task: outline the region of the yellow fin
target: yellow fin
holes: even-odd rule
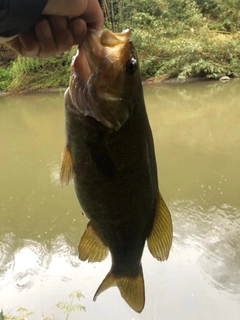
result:
[[[97,297],[104,291],[113,286],[117,286],[123,298],[128,304],[132,309],[139,313],[143,310],[145,303],[145,295],[144,282],[142,270],[141,265],[139,272],[137,276],[129,276],[117,277],[113,275],[110,271],[100,285],[95,294],[93,300],[96,301]]]
[[[156,208],[155,219],[154,217],[153,227],[149,236],[147,240],[149,250],[154,257],[161,261],[167,260],[171,248],[172,242],[172,236],[173,232],[171,215],[160,193],[159,195]]]
[[[107,257],[108,253],[108,249],[104,244],[96,232],[93,228],[90,223],[88,223],[87,228],[84,233],[80,241],[78,249],[79,253],[79,259],[83,261],[89,260],[87,261],[89,262],[100,262],[104,260]]]
[[[63,185],[64,183],[68,184],[71,180],[73,177],[73,169],[71,155],[70,151],[67,145],[65,147],[62,153],[62,162],[60,174],[60,184]]]

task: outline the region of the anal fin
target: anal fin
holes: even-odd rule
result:
[[[60,173],[60,183],[63,187],[64,183],[66,184],[70,184],[69,183],[73,177],[73,169],[71,155],[70,151],[67,145],[66,145],[62,153],[62,161]]]
[[[115,286],[117,286],[123,299],[125,300],[132,309],[139,313],[143,310],[145,303],[145,295],[144,282],[142,268],[140,265],[139,273],[135,276],[127,276],[117,277],[110,271],[100,285],[95,294],[93,300],[96,301],[97,297],[103,292],[109,288]]]
[[[156,211],[152,229],[150,234],[147,240],[149,250],[153,256],[157,259],[161,261],[167,260],[171,248],[173,231],[172,222],[171,216],[167,206],[164,201],[160,193],[159,194],[158,199],[156,207]]]
[[[87,261],[89,262],[100,262],[102,261],[107,257],[108,253],[108,249],[102,241],[95,230],[94,229],[89,222],[85,231],[80,241],[78,249],[79,253],[79,259],[83,261],[89,260]]]

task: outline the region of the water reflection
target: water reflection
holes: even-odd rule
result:
[[[240,299],[240,245],[239,241],[240,237],[240,211],[237,209],[225,204],[218,208],[214,206],[209,208],[204,208],[200,206],[196,207],[194,201],[179,201],[173,204],[173,208],[175,220],[174,226],[176,231],[174,240],[176,249],[181,251],[184,247],[190,247],[198,252],[197,263],[206,280],[208,281],[219,290],[227,291],[232,294],[232,298]]]
[[[93,303],[92,298],[98,286],[109,270],[111,262],[109,257],[102,263],[89,264],[78,261],[77,248],[80,237],[86,226],[86,219],[82,216],[71,185],[62,189],[58,183],[60,156],[64,143],[62,95],[56,94],[34,96],[8,97],[0,100],[0,140],[1,148],[0,179],[1,183],[0,196],[0,309],[16,311],[22,304],[40,318],[43,311],[45,317],[50,317],[53,311],[54,319],[62,319],[63,315],[55,306],[60,301],[67,301],[69,293],[79,289],[85,297],[82,304],[86,306],[87,312],[72,314],[70,319],[130,319],[164,319],[173,320],[191,319],[202,320],[223,319],[238,320],[240,312],[240,211],[239,182],[240,136],[238,122],[240,118],[239,96],[239,82],[226,83],[200,83],[185,85],[157,87],[145,87],[145,93],[149,115],[154,135],[159,172],[160,187],[173,215],[174,231],[174,242],[168,263],[160,263],[153,259],[146,247],[143,257],[143,267],[146,289],[146,306],[141,315],[132,312],[121,298],[116,288],[109,289],[99,297],[97,302]]]

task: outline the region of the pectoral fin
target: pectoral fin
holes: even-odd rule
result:
[[[79,248],[78,246],[79,255],[79,259],[83,261],[89,260],[87,261],[89,262],[100,262],[104,260],[107,257],[108,253],[108,249],[102,241],[90,223],[88,223],[87,228],[84,233],[80,241]]]
[[[139,273],[135,276],[129,276],[117,277],[113,275],[111,271],[110,271],[100,285],[95,294],[93,300],[96,301],[97,297],[104,291],[113,286],[117,286],[123,298],[133,310],[140,313],[143,310],[145,302],[145,295],[144,282],[142,268],[140,265]]]
[[[63,185],[64,183],[67,184],[70,182],[73,177],[73,169],[71,155],[70,151],[67,145],[65,147],[62,153],[62,162],[60,174],[60,184]]]
[[[149,250],[154,257],[161,261],[167,260],[171,248],[172,242],[172,236],[173,232],[171,216],[169,211],[160,193],[157,201],[155,218],[153,223],[153,227],[149,236],[147,240]]]

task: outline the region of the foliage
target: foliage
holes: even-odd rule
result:
[[[2,319],[1,318],[0,316],[0,319],[1,320],[23,320],[27,320],[28,318],[32,313],[33,312],[28,312],[28,310],[23,307],[21,307],[17,310],[19,311],[17,312],[21,314],[19,315],[15,317],[16,316],[7,315],[3,315],[3,311],[0,315],[1,316],[2,316]]]
[[[233,32],[237,32],[240,27],[240,0],[208,0],[210,1],[202,0],[195,0],[203,14],[209,18],[210,18],[210,27],[219,30]]]
[[[14,61],[9,69],[9,76],[11,80],[11,84],[7,87],[9,91],[21,91],[28,92],[29,90],[33,90],[42,88],[59,87],[65,87],[68,85],[70,69],[71,60],[75,50],[73,50],[59,56],[53,58],[45,59],[41,59],[25,58],[20,56]]]
[[[198,23],[201,16],[201,14],[195,2],[191,0],[130,0],[123,0],[119,1],[115,0],[105,0],[103,8],[105,15],[105,23],[108,28],[112,28],[115,31],[121,31],[123,28],[128,27],[134,29],[138,27],[142,29],[147,27],[149,30],[153,28],[160,27],[160,30],[151,30],[155,33],[164,28],[167,33],[169,28],[175,33],[179,33],[185,28],[189,28],[189,24],[193,26]],[[177,25],[172,26],[174,21]],[[181,25],[180,31],[178,24]]]
[[[197,76],[205,76],[209,78],[217,79],[224,75],[233,76],[240,76],[239,53],[239,40],[229,39],[223,40],[216,39],[216,36],[209,34],[207,38],[204,34],[198,36],[196,40],[190,37],[186,38],[177,38],[172,40],[167,44],[172,48],[171,54],[158,69],[157,74],[167,73],[172,76],[178,76],[178,79],[184,80],[188,77]]]
[[[0,90],[5,90],[10,83],[9,78],[9,69],[6,69],[0,68]],[[0,319],[1,320],[1,317]]]
[[[67,314],[65,320],[68,320],[69,316],[73,311],[78,311],[76,310],[82,311],[86,311],[85,307],[78,303],[77,304],[73,304],[76,299],[80,302],[80,299],[84,297],[81,293],[80,291],[74,291],[69,295],[70,301],[71,302],[58,302],[57,307],[61,309]],[[8,315],[4,315],[2,309],[0,312],[0,320],[28,320],[28,317],[34,313],[28,311],[26,308],[22,307],[18,309],[18,313],[21,313],[17,316]],[[51,320],[50,318],[46,318],[42,315],[40,320]]]
[[[219,21],[213,21],[209,22],[208,16],[210,12],[214,17],[220,15],[220,19],[225,15],[232,13],[230,21],[237,21],[239,12],[235,10],[240,0],[211,0],[207,2],[204,0],[150,0],[129,0],[121,1],[122,8],[120,11],[116,1],[112,0],[105,0],[105,7],[110,4],[111,8],[106,17],[107,23],[112,20],[116,29],[120,31],[124,27],[132,28],[132,39],[137,49],[140,60],[142,76],[146,78],[155,75],[177,76],[179,80],[184,80],[188,77],[199,76],[203,76],[216,79],[224,75],[237,76],[240,74],[240,57],[238,53],[240,42],[238,38],[234,39],[234,35],[226,36],[222,36],[212,30],[213,24]],[[119,19],[120,12],[123,16]],[[113,15],[109,18],[109,12]]]
[[[67,320],[71,312],[78,310],[83,311],[87,310],[85,308],[85,307],[79,304],[73,304],[75,298],[76,299],[79,301],[83,296],[80,291],[75,291],[69,295],[70,300],[69,304],[68,302],[59,302],[57,305],[57,307],[65,311],[63,312],[67,314],[66,320]]]

